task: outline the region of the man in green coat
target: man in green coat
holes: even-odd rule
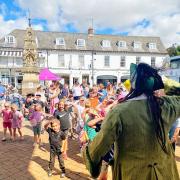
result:
[[[131,83],[132,87],[130,92],[125,98],[123,103],[119,104],[113,109],[109,113],[103,123],[101,130],[90,144],[83,150],[85,163],[92,176],[95,178],[99,175],[101,167],[102,158],[110,149],[114,142],[114,161],[112,166],[113,176],[113,180],[179,180],[179,177],[174,157],[175,157],[171,144],[168,138],[168,133],[172,124],[180,115],[180,96],[171,96],[173,97],[166,96],[159,98],[154,96],[153,92],[159,89],[163,89],[164,87],[161,77],[158,75],[157,71],[146,64],[141,63],[137,67],[131,68]]]

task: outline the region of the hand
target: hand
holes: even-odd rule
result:
[[[154,91],[154,95],[157,97],[160,97],[165,96],[165,92],[164,89],[161,89]]]
[[[176,143],[177,142],[180,130],[179,126],[178,128],[175,129],[173,136],[171,139],[172,144],[174,141]]]

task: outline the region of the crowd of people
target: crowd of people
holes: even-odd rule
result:
[[[138,157],[130,153],[128,159],[123,159],[126,155],[126,151],[129,147],[131,150],[142,147],[149,152],[154,150],[148,149],[140,144],[135,145],[128,140],[138,137],[140,142],[140,136],[151,143],[152,139],[147,137],[143,130],[151,131],[153,137],[157,137],[159,144],[163,151],[169,151],[166,146],[165,138],[168,134],[167,129],[164,129],[164,125],[161,120],[157,125],[159,118],[154,112],[158,114],[159,107],[156,102],[154,97],[159,96],[159,90],[164,88],[163,84],[159,79],[157,88],[149,90],[149,84],[145,84],[141,85],[143,79],[139,80],[137,75],[135,84],[132,78],[124,83],[114,84],[108,81],[91,87],[84,79],[81,85],[77,81],[70,90],[67,83],[63,85],[57,81],[53,81],[48,87],[38,86],[35,93],[30,93],[23,97],[18,93],[17,89],[11,86],[5,87],[0,83],[0,110],[3,120],[3,134],[2,141],[7,141],[7,129],[9,130],[10,140],[15,141],[17,140],[16,130],[19,134],[20,140],[24,140],[22,132],[23,120],[30,121],[34,135],[33,147],[43,147],[43,138],[45,130],[49,134],[50,152],[50,157],[48,175],[52,177],[52,171],[55,160],[55,156],[58,156],[59,165],[62,172],[61,177],[65,177],[65,167],[64,162],[68,157],[68,137],[78,141],[80,153],[84,154],[85,164],[90,171],[91,175],[102,180],[107,180],[108,166],[113,165],[115,173],[113,176],[114,179],[124,179],[125,175],[118,173],[121,162],[116,160],[121,156],[121,161],[132,161],[137,161],[147,157],[138,155]],[[169,133],[171,143],[175,146],[180,129],[179,108],[176,115],[167,115],[173,117],[170,124],[172,127]],[[148,119],[148,127],[142,120],[142,116],[146,120],[147,107],[145,101],[148,97],[149,106],[151,110],[148,116],[152,113],[152,117],[157,121],[153,123],[155,127],[155,133],[149,126],[153,124]],[[149,75],[153,77],[153,73],[144,72],[143,78]],[[137,135],[134,125],[139,127]],[[137,124],[132,123],[131,120],[137,121]],[[137,162],[134,167],[139,166]],[[117,107],[122,111],[118,112]],[[123,142],[117,142],[118,139]],[[125,172],[128,178],[128,172]],[[119,148],[122,152],[118,152]],[[134,179],[129,176],[129,179]],[[138,115],[139,112],[143,114]],[[173,120],[175,122],[172,126]],[[124,124],[119,125],[120,122]],[[142,101],[144,103],[138,103]],[[121,149],[122,145],[124,149]],[[152,94],[152,92],[157,94]],[[131,81],[131,89],[130,82]]]

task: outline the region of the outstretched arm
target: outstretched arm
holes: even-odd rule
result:
[[[45,129],[47,130],[51,122],[50,120],[49,122],[47,122],[44,126]]]
[[[101,166],[102,158],[110,149],[112,145],[118,138],[122,130],[121,122],[118,110],[119,109],[115,108],[108,114],[102,125],[102,127],[100,131],[91,143],[84,149],[83,154],[85,163],[87,168],[92,176],[92,177],[97,178],[100,172]]]

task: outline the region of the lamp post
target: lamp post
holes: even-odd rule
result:
[[[92,75],[91,80],[92,78],[92,85],[94,85],[94,50],[92,50],[92,56],[91,65]]]
[[[92,86],[94,83],[94,53],[95,55],[94,48],[94,36],[93,21],[93,17],[92,19],[92,28],[91,26],[88,30],[88,36],[90,48],[91,54],[91,59],[92,57],[91,62],[91,68],[92,74],[91,78],[92,82]]]

